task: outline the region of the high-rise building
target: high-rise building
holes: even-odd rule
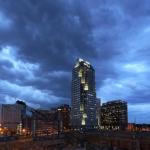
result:
[[[102,104],[101,109],[101,128],[104,129],[121,130],[125,130],[127,128],[128,120],[127,103],[127,102],[120,100],[116,100],[114,101],[110,101]]]
[[[92,128],[96,126],[97,126],[96,113],[96,99],[95,80],[95,71],[91,64],[90,63],[79,58],[76,63],[73,69],[72,74],[72,92],[71,111],[71,123],[72,127],[77,128],[81,128],[83,127],[88,128]]]

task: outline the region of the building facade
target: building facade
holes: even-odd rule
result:
[[[77,128],[81,128],[83,127],[88,128],[92,128],[96,126],[97,126],[96,113],[96,99],[95,80],[95,71],[91,64],[90,63],[79,58],[76,63],[73,69],[72,74],[72,90],[71,94],[72,98],[71,105],[71,123],[72,127]]]
[[[65,104],[60,106],[57,108],[57,115],[58,113],[57,117],[58,115],[59,127],[60,131],[66,131],[70,129],[70,113],[71,107],[70,109],[69,105]]]
[[[21,109],[20,105],[16,104],[1,104],[0,107],[0,123],[2,126],[3,127],[7,127],[9,129],[16,130],[18,125],[22,122],[22,117],[21,119],[22,111],[22,107]]]
[[[96,117],[98,126],[100,129],[101,121],[101,99],[100,98],[96,98]]]
[[[103,129],[120,130],[125,130],[127,128],[128,120],[128,119],[127,102],[120,100],[117,100],[108,102],[102,104],[101,109],[101,128]]]

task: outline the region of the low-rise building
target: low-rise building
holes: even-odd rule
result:
[[[115,130],[125,130],[127,128],[128,120],[128,119],[127,102],[120,100],[113,100],[115,101],[110,101],[102,104],[101,111],[101,128],[103,129],[105,129],[110,130],[108,129]]]
[[[0,104],[0,123],[2,127],[6,127],[10,129],[17,129],[17,127],[22,121],[22,117],[21,119],[22,113],[22,107],[20,105],[16,104]]]
[[[57,111],[58,115],[59,127],[60,125],[60,130],[66,130],[70,129],[70,115],[71,107],[70,109],[69,105],[65,104],[63,105],[59,107],[58,107]]]

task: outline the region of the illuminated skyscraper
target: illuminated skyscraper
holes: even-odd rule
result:
[[[96,101],[95,82],[95,71],[89,62],[85,61],[84,60],[79,58],[76,63],[73,69],[72,74],[72,99],[71,106],[72,104],[71,114],[71,123],[73,127],[78,128],[84,127],[88,128],[92,128],[96,126],[97,125],[96,114]]]

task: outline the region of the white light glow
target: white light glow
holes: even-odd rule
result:
[[[82,118],[82,125],[83,125],[87,124],[85,122],[85,118]]]
[[[85,91],[89,90],[89,88],[87,84],[85,84],[84,89]]]
[[[87,114],[85,113],[83,113],[83,118],[87,118]]]

